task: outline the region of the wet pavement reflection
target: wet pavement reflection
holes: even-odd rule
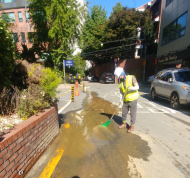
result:
[[[131,175],[128,166],[129,156],[147,161],[148,157],[151,153],[150,149],[147,142],[142,140],[140,137],[134,134],[127,134],[126,129],[118,130],[118,125],[121,121],[121,118],[118,116],[114,116],[114,119],[108,127],[101,127],[101,124],[107,122],[117,107],[108,101],[102,100],[104,99],[98,97],[96,93],[88,92],[87,97],[83,104],[83,109],[76,111],[67,113],[64,120],[65,124],[62,124],[60,133],[57,139],[59,139],[59,144],[57,145],[57,149],[63,149],[64,151],[63,155],[52,175],[51,178],[76,177],[86,178],[93,177],[130,177]],[[137,170],[135,174],[139,176]]]

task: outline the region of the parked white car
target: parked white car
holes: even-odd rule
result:
[[[89,76],[87,77],[89,82],[90,81],[91,81],[93,77],[94,76]]]

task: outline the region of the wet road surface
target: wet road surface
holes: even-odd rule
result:
[[[177,111],[171,109],[166,101],[159,100],[155,102],[152,102],[148,93],[140,91],[141,95],[138,100],[137,119],[134,132],[130,134],[127,133],[127,129],[118,130],[118,126],[121,122],[121,111],[119,110],[108,127],[104,128],[99,125],[107,121],[115,110],[119,96],[119,92],[117,87],[113,85],[100,85],[98,84],[92,87],[94,92],[88,92],[81,108],[81,109],[69,112],[67,110],[66,115],[62,115],[62,124],[60,128],[60,133],[53,143],[30,172],[33,172],[25,178],[48,177],[43,173],[45,169],[51,173],[51,178],[87,178],[91,177],[100,178],[110,177],[117,178],[137,178],[141,177],[156,178],[160,177],[175,178],[189,178],[190,172],[190,154],[189,150],[190,144],[190,118],[188,113],[185,113],[181,110]],[[46,167],[51,161],[54,166]],[[128,124],[130,119],[128,114]]]
[[[150,149],[147,142],[142,140],[140,137],[132,134],[127,134],[126,129],[120,130],[116,127],[119,125],[115,122],[121,122],[119,117],[115,115],[114,119],[109,126],[105,128],[100,125],[105,122],[110,118],[112,113],[115,111],[116,107],[109,102],[104,100],[100,98],[94,93],[88,92],[87,98],[84,102],[84,109],[75,112],[71,112],[66,115],[65,122],[69,123],[71,127],[65,128],[63,124],[61,128],[61,134],[56,138],[60,140],[58,148],[64,150],[63,155],[55,169],[51,177],[53,178],[72,177],[79,177],[83,178],[94,177],[126,177],[130,177],[129,174],[128,166],[129,156],[136,158],[141,158],[144,160],[148,160],[148,156],[152,153]]]

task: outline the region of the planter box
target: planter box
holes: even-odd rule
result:
[[[52,142],[59,132],[58,112],[57,105],[50,108],[45,110],[45,111],[31,117],[17,125],[11,132],[7,134],[0,138],[0,177],[23,177],[30,169],[41,155]]]

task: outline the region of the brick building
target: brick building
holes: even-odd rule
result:
[[[13,36],[13,39],[16,45],[17,45],[17,48],[20,52],[22,49],[22,44],[26,44],[29,49],[32,45],[32,41],[28,37],[30,33],[34,32],[34,30],[30,24],[29,20],[29,16],[28,9],[27,0],[0,0],[0,4],[4,6],[0,9],[0,12],[4,20],[6,17],[10,17],[8,18],[12,20],[9,22],[13,24],[13,27],[10,29]]]

